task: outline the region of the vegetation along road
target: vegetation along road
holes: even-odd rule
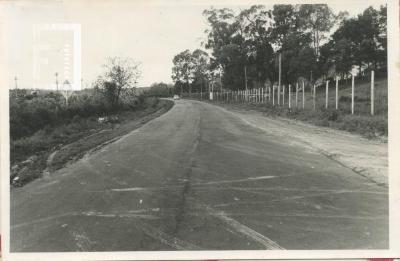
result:
[[[287,136],[263,130],[263,121],[246,121],[238,112],[231,112],[214,105],[197,101],[178,100],[170,111],[78,161],[58,170],[49,177],[36,180],[11,192],[11,251],[81,251],[170,250],[283,249],[376,249],[388,247],[388,189],[355,172],[341,163],[314,150],[310,150],[300,143],[288,142]]]

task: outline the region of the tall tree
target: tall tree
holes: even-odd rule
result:
[[[336,18],[330,7],[326,4],[303,4],[298,6],[299,12],[298,10],[299,25],[302,30],[306,32],[310,32],[312,39],[312,46],[314,50],[314,54],[317,59],[320,53],[320,48],[321,40],[326,39],[327,35],[335,23]]]
[[[209,61],[209,55],[205,51],[198,49],[196,49],[192,54],[193,65],[194,73],[194,77],[193,81],[196,89],[199,90],[204,90],[209,77],[208,75],[208,71],[210,66]]]
[[[173,59],[172,78],[174,82],[181,86],[181,95],[183,92],[183,83],[187,84],[186,85],[187,90],[188,88],[190,95],[191,93],[191,87],[190,83],[193,81],[194,73],[194,65],[192,55],[190,51],[186,50],[176,55]]]

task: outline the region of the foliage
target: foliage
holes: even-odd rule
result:
[[[149,96],[164,97],[171,97],[174,91],[174,86],[161,82],[159,83],[153,83],[150,87],[150,89],[145,93]]]
[[[110,108],[107,101],[104,96],[103,92],[98,89],[92,89],[74,92],[69,99],[69,104],[67,108],[64,97],[59,92],[39,91],[34,97],[26,90],[10,90],[10,133],[11,139],[17,139],[31,135],[41,129],[48,127],[52,127],[71,122],[76,117],[84,118],[92,116],[102,116],[114,112]],[[123,89],[122,94],[123,98],[121,104],[120,109],[125,110],[133,109],[140,105],[138,99],[134,93]]]
[[[207,52],[197,49],[192,52],[186,50],[176,55],[173,60],[172,78],[175,82],[175,86],[180,88],[180,92],[182,93],[184,89],[190,93],[191,93],[193,88],[197,91],[203,89],[205,84],[211,76],[210,67],[209,56]]]
[[[351,19],[346,11],[335,14],[327,4],[303,4],[299,5],[279,4],[269,9],[261,5],[254,5],[237,13],[228,8],[212,8],[202,11],[210,28],[206,31],[207,37],[204,46],[210,53],[207,66],[203,64],[199,66],[201,78],[196,73],[196,68],[193,53],[187,50],[175,56],[173,76],[176,86],[189,92],[193,89],[198,91],[202,81],[206,80],[210,83],[220,82],[222,88],[234,90],[259,87],[267,83],[272,84],[278,82],[278,56],[282,56],[282,84],[293,84],[301,78],[315,83],[337,75],[345,80],[356,66],[360,76],[373,69],[378,73],[386,71],[387,43],[386,6],[382,6],[378,9],[369,7],[362,13]]]
[[[141,73],[139,69],[139,64],[131,59],[118,57],[109,57],[107,61],[103,66],[105,70],[103,75],[99,76],[95,82],[93,86],[101,91],[111,107],[111,108],[116,109],[119,105],[121,94],[123,94],[125,89],[131,88],[135,88],[137,81],[140,77]]]

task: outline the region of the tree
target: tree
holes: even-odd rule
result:
[[[384,6],[379,10],[369,7],[361,14],[354,18],[344,20],[332,36],[332,45],[336,46],[336,50],[340,46],[344,47],[344,42],[348,57],[344,59],[347,60],[351,57],[352,61],[346,61],[346,64],[357,65],[361,76],[361,73],[365,67],[368,69],[379,69],[379,64],[381,63],[386,64],[387,49],[386,38],[386,10]],[[338,49],[335,53],[339,51]]]
[[[209,77],[208,72],[210,66],[209,61],[209,55],[205,51],[198,49],[196,49],[192,54],[193,68],[194,77],[193,78],[193,83],[198,92],[199,88],[202,92],[204,89],[205,83],[207,82]]]
[[[298,16],[299,18],[299,25],[301,29],[305,32],[310,32],[312,37],[312,46],[314,50],[314,54],[318,59],[320,52],[320,44],[321,40],[325,39],[327,34],[331,29],[335,23],[336,18],[334,14],[330,8],[325,4],[304,4],[299,6]]]
[[[161,82],[159,83],[153,83],[150,87],[150,89],[147,94],[151,96],[163,97],[167,97],[172,95],[173,87],[172,85],[164,83],[165,82]]]
[[[181,95],[183,92],[183,83],[186,83],[186,87],[188,88],[189,92],[190,95],[191,93],[191,87],[190,83],[193,81],[194,75],[194,65],[192,57],[192,55],[189,50],[186,50],[176,55],[173,59],[172,78],[176,84],[180,85],[181,89]]]
[[[116,57],[112,57],[107,59],[106,63],[103,66],[105,70],[103,75],[99,76],[95,82],[95,86],[101,90],[103,90],[103,94],[109,102],[112,107],[114,108],[118,106],[122,91],[128,88],[135,88],[138,79],[140,78],[141,72],[139,68],[139,63],[136,62],[129,58]]]

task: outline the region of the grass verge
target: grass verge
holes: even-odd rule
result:
[[[383,115],[376,115],[372,116],[368,115],[351,115],[346,111],[331,109],[320,108],[316,110],[305,110],[293,108],[291,109],[280,107],[274,107],[270,104],[237,103],[214,102],[212,104],[218,105],[230,109],[245,111],[257,111],[263,113],[263,115],[270,117],[282,117],[307,122],[315,125],[337,129],[359,134],[370,139],[379,139],[385,141],[387,140],[388,130],[388,123],[387,116]]]
[[[16,140],[10,141],[11,174],[10,179],[11,185],[16,186],[22,186],[31,181],[40,177],[44,174],[54,171],[63,167],[67,164],[83,157],[85,153],[107,142],[118,138],[126,134],[168,111],[173,105],[172,101],[153,98],[147,98],[141,108],[134,111],[125,111],[111,117],[113,120],[101,123],[99,122],[97,117],[90,117],[84,118],[76,117],[69,123],[54,127],[47,127],[38,131],[32,136]]]

